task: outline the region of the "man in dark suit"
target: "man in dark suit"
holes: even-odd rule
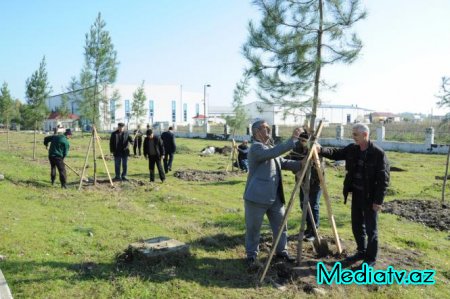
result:
[[[113,154],[115,162],[115,176],[114,180],[119,180],[128,181],[127,174],[127,166],[128,156],[130,155],[129,144],[133,144],[133,140],[128,131],[124,130],[125,123],[118,123],[118,129],[112,133],[110,139],[110,152]],[[119,171],[122,163],[122,173]]]
[[[165,152],[164,163],[164,170],[166,174],[167,172],[172,170],[172,166],[174,155],[176,149],[175,136],[173,132],[173,127],[170,126],[167,131],[162,133],[161,138],[163,140]]]
[[[161,162],[161,158],[164,158],[165,152],[162,140],[157,136],[154,135],[152,129],[148,129],[146,132],[146,138],[144,139],[143,148],[144,157],[149,160],[150,180],[153,183],[155,179],[155,164],[156,164],[161,181],[164,182],[165,180],[165,174],[162,167]]]

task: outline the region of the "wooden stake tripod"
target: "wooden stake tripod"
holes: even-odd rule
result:
[[[93,143],[93,149],[94,169],[94,184],[95,186],[97,181],[96,174],[96,153],[95,148],[96,150],[96,144],[97,144],[100,151],[101,155],[111,186],[114,187],[114,185],[107,166],[106,162],[101,145],[100,138],[97,133],[95,126],[93,126],[92,129],[92,134],[89,143],[87,153],[86,153],[84,165],[81,174],[80,179],[79,186],[78,190],[81,190],[82,186],[83,178],[84,177],[87,164],[89,156],[89,152]]]
[[[303,166],[298,177],[298,179],[291,194],[289,202],[287,206],[283,220],[280,226],[278,234],[273,242],[272,247],[260,278],[259,282],[262,283],[267,273],[270,264],[283,231],[283,227],[287,225],[288,215],[292,209],[296,194],[304,180],[308,171],[310,171],[311,163],[313,161],[319,175],[320,183],[323,192],[327,207],[327,211],[330,223],[332,227],[333,233],[338,251],[339,254],[342,253],[342,248],[336,226],[334,216],[332,213],[331,205],[324,177],[320,165],[319,157],[315,141],[320,135],[323,126],[321,121],[316,132],[316,135],[311,137],[310,143],[312,144],[307,156],[302,162]],[[299,238],[298,258],[297,262],[300,263],[301,261],[302,243],[304,227],[306,222],[306,215],[308,212],[308,207],[309,201],[304,199],[303,205],[302,220]]]
[[[234,139],[232,139],[232,144],[231,155],[230,155],[232,171],[234,171],[235,166],[234,163],[235,159],[237,161],[238,169],[239,171],[240,167],[239,162],[237,158],[238,154],[237,151],[237,147],[236,143]],[[226,172],[228,172],[228,171],[230,164],[228,164],[226,168]]]

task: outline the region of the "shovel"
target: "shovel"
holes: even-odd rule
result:
[[[72,171],[78,176],[81,178],[81,175],[74,169],[65,162],[64,161],[64,165],[70,169]],[[90,181],[86,178],[84,178],[82,179],[86,182]]]
[[[308,213],[310,217],[312,227],[315,238],[313,242],[314,248],[319,258],[320,257],[324,257],[328,255],[330,251],[329,250],[328,242],[324,239],[320,238],[320,237],[317,230],[315,221],[313,217],[312,210],[309,202],[308,200],[307,205]]]

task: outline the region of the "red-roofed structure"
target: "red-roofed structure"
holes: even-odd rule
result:
[[[51,112],[47,119],[44,122],[44,130],[47,131],[53,131],[56,127],[64,128],[68,129],[66,128],[77,129],[75,128],[78,127],[77,121],[81,118],[77,115],[75,114],[67,114],[69,115],[63,117],[59,112]]]

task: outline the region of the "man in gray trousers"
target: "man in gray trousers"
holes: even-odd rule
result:
[[[301,167],[300,161],[287,160],[279,156],[294,148],[301,132],[300,127],[294,130],[291,138],[285,142],[274,146],[271,143],[270,132],[270,126],[263,120],[259,120],[252,124],[252,133],[254,141],[249,151],[248,155],[249,169],[247,181],[244,193],[246,230],[245,241],[246,253],[247,257],[246,262],[250,270],[257,267],[258,263],[256,258],[259,250],[260,232],[264,214],[268,217],[272,229],[274,241],[279,231],[285,211],[284,205],[285,201],[284,197],[281,170],[282,169],[290,170],[296,172],[300,171]],[[295,261],[295,258],[290,257],[287,250],[287,227],[285,226],[279,242],[276,249],[276,257],[280,258],[286,261],[291,262]]]

